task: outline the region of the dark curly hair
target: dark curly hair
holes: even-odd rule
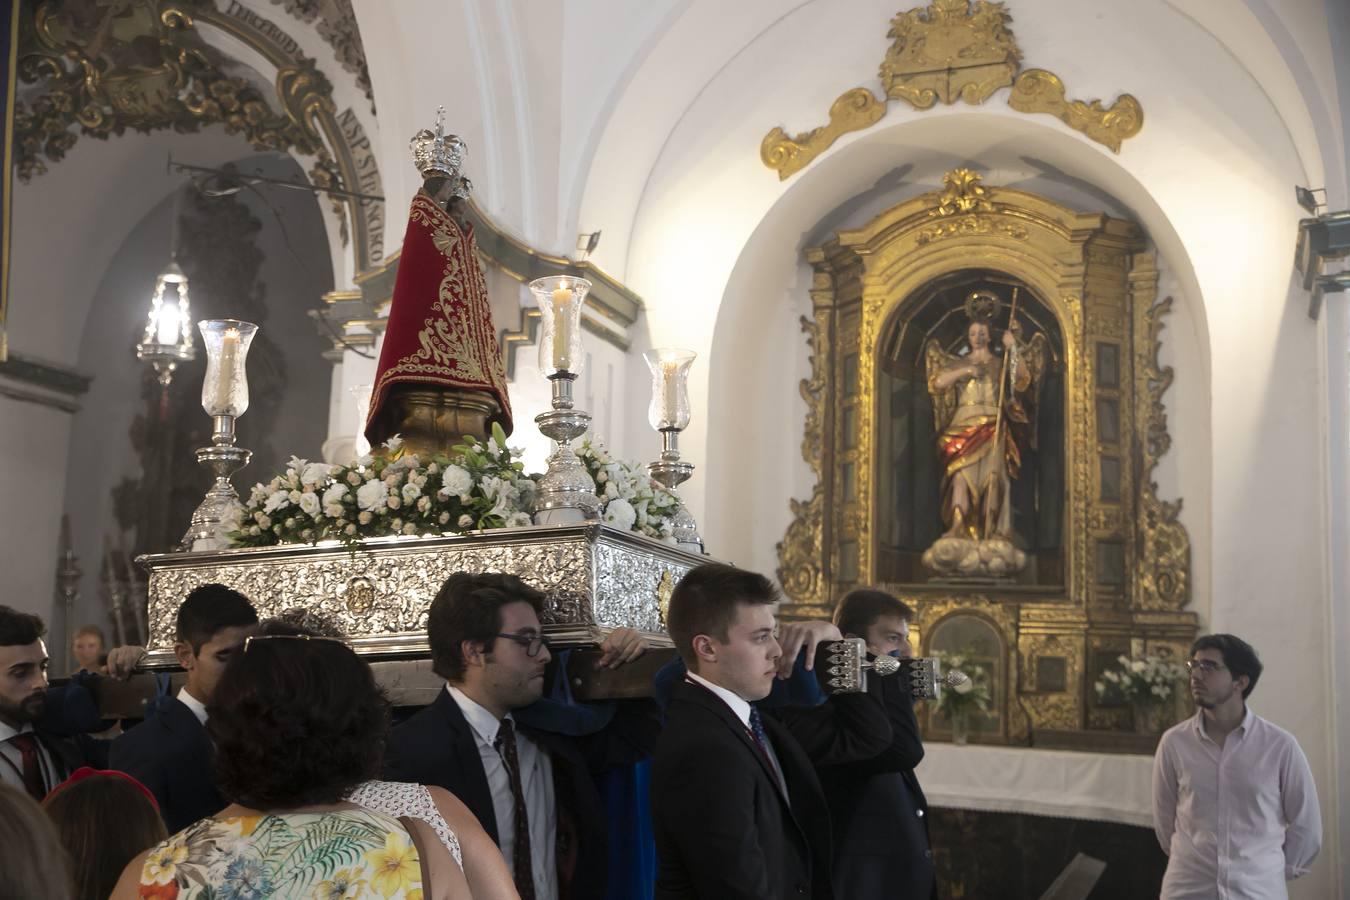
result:
[[[471,574],[462,572],[451,575],[442,586],[429,608],[427,628],[434,673],[453,682],[461,679],[467,669],[461,642],[468,640],[490,646],[502,628],[501,607],[517,602],[526,602],[540,615],[543,611],[545,595],[513,575],[500,573]]]
[[[8,606],[0,605],[0,646],[24,646],[34,643],[45,635],[46,629],[44,623],[38,616],[18,611]]]
[[[261,811],[340,802],[353,787],[379,776],[389,727],[389,705],[368,664],[341,640],[318,636],[303,627],[269,621],[227,665],[209,708],[208,731],[216,746],[216,780],[223,795],[241,804]]]

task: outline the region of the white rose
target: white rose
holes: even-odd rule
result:
[[[356,534],[356,524],[348,524],[344,530],[344,533],[349,536],[352,536]]]
[[[313,493],[306,493],[301,496],[299,506],[302,512],[312,517],[316,516],[319,513],[321,505],[319,497]]]
[[[461,467],[453,464],[447,466],[442,475],[442,487],[438,493],[443,497],[460,496],[468,494],[472,488],[473,480],[469,472]]]
[[[268,496],[264,504],[263,512],[269,514],[289,504],[290,501],[287,493],[283,491],[276,491]]]
[[[506,519],[505,522],[506,527],[525,527],[533,524],[532,519],[529,514],[522,512],[511,513]]]
[[[403,525],[402,532],[405,535],[416,535],[418,530],[415,524],[411,523]]]
[[[322,496],[322,502],[325,507],[339,505],[346,497],[348,493],[348,487],[339,481],[325,490]]]
[[[357,471],[352,471],[347,474],[346,479],[348,483],[353,486],[359,486],[362,482],[362,477]]]
[[[439,524],[444,525],[448,524],[451,515],[447,512],[443,512],[439,514],[438,520]]]
[[[419,512],[425,513],[430,507],[431,503],[430,498],[424,496],[417,499],[416,507]]]
[[[607,524],[624,531],[631,530],[636,520],[636,510],[628,501],[621,499],[613,499],[607,504],[602,520]]]
[[[971,692],[974,688],[973,680],[968,678],[951,687],[955,693],[963,695]]]
[[[462,514],[458,520],[458,527],[463,528],[469,528],[474,524],[474,520],[472,516],[467,514]]]
[[[310,463],[303,468],[301,475],[301,483],[304,485],[318,485],[328,478],[334,467],[328,465],[323,463]]]
[[[411,504],[421,496],[421,489],[415,484],[410,482],[402,487],[401,491],[403,502]]]
[[[373,514],[368,511],[359,512],[358,521],[361,525],[369,525],[373,520]]]
[[[293,489],[287,494],[288,498],[291,503],[298,504],[302,496],[301,490]]]
[[[384,505],[388,497],[388,486],[381,480],[372,480],[361,486],[357,492],[357,502],[359,507],[364,510],[371,510]]]

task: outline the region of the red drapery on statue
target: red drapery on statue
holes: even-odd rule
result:
[[[404,384],[421,388],[438,387],[486,391],[495,397],[502,411],[495,418],[509,435],[513,426],[502,357],[493,324],[483,272],[478,264],[472,224],[462,227],[423,190],[413,200],[401,253],[391,308],[366,423],[366,436],[373,442],[388,435],[372,435],[372,425],[377,422],[393,386]]]

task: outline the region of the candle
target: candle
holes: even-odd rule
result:
[[[180,318],[178,304],[162,304],[158,311],[156,324],[157,342],[162,345],[171,346],[179,343]]]
[[[679,371],[682,363],[676,361],[663,361],[661,365],[662,385],[662,418],[669,427],[677,426],[679,419]]]
[[[222,414],[232,415],[237,414],[232,408],[238,355],[242,338],[238,329],[230,328],[223,332],[219,363],[219,370],[215,388],[215,396],[214,407]]]
[[[570,308],[573,298],[573,292],[564,280],[552,293],[554,327],[553,338],[553,365],[557,370],[572,371],[571,353],[572,327]]]

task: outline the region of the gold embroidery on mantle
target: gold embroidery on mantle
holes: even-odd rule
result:
[[[934,0],[929,5],[897,13],[887,34],[893,40],[878,71],[885,99],[879,101],[867,87],[857,87],[844,93],[832,103],[827,124],[790,138],[782,127],[773,127],[761,141],[761,160],[784,181],[804,168],[834,144],[841,135],[870,127],[884,118],[889,100],[902,100],[920,111],[960,101],[979,106],[1000,89],[1011,87],[1009,106],[1019,112],[1051,114],[1072,128],[1118,153],[1124,140],[1137,134],[1143,126],[1143,108],[1132,94],[1121,94],[1108,108],[1099,100],[1086,101],[1068,100],[1062,79],[1044,68],[1020,69],[1022,55],[1010,26],[1012,18],[1004,3],[976,0]]]

